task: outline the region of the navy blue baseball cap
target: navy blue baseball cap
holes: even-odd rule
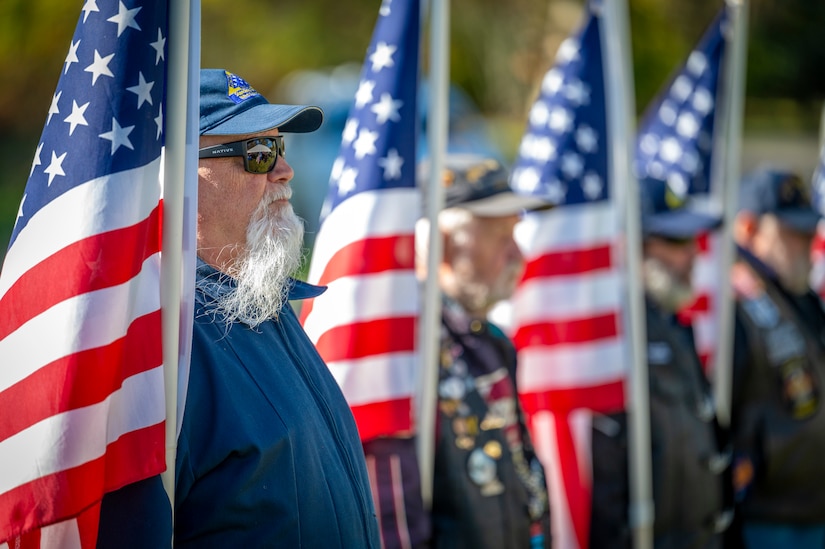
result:
[[[757,215],[774,214],[781,223],[800,232],[814,234],[822,215],[812,206],[810,190],[798,175],[790,171],[768,166],[763,166],[748,174],[743,180],[740,189],[739,211],[748,211]]]
[[[317,106],[271,104],[242,78],[224,69],[200,69],[200,135],[239,135],[256,133],[276,128],[281,132],[305,133],[317,130],[323,121],[323,111]]]
[[[644,236],[658,236],[675,239],[685,239],[692,238],[703,232],[718,228],[722,223],[721,217],[698,211],[691,206],[687,190],[687,183],[678,179],[664,180],[648,176],[640,179],[639,184],[641,197],[642,229]]]

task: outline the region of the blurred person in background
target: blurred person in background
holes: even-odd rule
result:
[[[512,232],[523,210],[545,205],[537,198],[515,195],[508,185],[508,172],[495,160],[477,155],[449,154],[443,179],[445,187],[445,209],[439,213],[438,224],[443,244],[443,257],[436,273],[442,293],[442,311],[437,398],[436,434],[432,512],[424,512],[413,439],[385,438],[371,440],[364,445],[368,462],[374,463],[373,489],[385,548],[424,547],[459,549],[506,549],[550,547],[549,512],[544,470],[534,452],[518,399],[516,383],[516,353],[512,343],[499,328],[487,320],[487,314],[495,303],[512,295],[525,264]],[[419,276],[425,278],[429,223],[422,218],[415,229]]]
[[[821,215],[811,205],[810,190],[796,173],[773,167],[761,167],[745,177],[741,187],[739,211],[735,220],[734,235],[740,248],[739,259],[733,266],[732,281],[737,303],[734,354],[734,374],[732,408],[732,431],[735,454],[733,479],[737,505],[737,530],[745,547],[755,549],[772,547],[825,548],[825,478],[821,472],[821,461],[825,455],[825,415],[821,402],[822,383],[825,379],[825,317],[821,302],[808,283],[811,267],[810,248]]]
[[[699,212],[688,203],[685,189],[677,182],[649,178],[640,180],[643,242],[643,282],[645,294],[654,516],[654,548],[722,548],[722,533],[730,522],[732,513],[725,510],[724,473],[731,459],[720,451],[721,445],[710,388],[696,351],[692,328],[680,322],[676,314],[693,301],[692,270],[698,251],[697,240],[698,234],[718,228],[720,218]],[[590,546],[594,548],[628,548],[632,546],[632,532],[629,521],[629,472],[627,414],[594,415],[592,446],[593,474]]]

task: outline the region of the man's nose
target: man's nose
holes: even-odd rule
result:
[[[294,172],[292,168],[283,156],[280,155],[273,170],[268,175],[269,180],[275,182],[280,182],[285,183],[290,181],[294,176]]]

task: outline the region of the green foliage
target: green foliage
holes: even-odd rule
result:
[[[362,63],[382,0],[236,0],[202,0],[202,65],[228,68],[249,78],[253,85],[274,99],[278,83],[291,72],[301,69],[331,67],[346,62]],[[495,136],[504,151],[514,151],[542,75],[552,63],[558,45],[580,23],[583,0],[451,0],[451,80],[466,90],[484,113],[504,129]],[[0,68],[6,85],[0,88],[0,126],[5,130],[0,138],[3,149],[0,179],[0,250],[5,247],[39,135],[84,1],[48,0],[3,0],[0,4]],[[752,100],[745,114],[758,115],[760,127],[783,126],[815,130],[819,117],[819,103],[825,95],[825,41],[820,36],[825,20],[825,3],[811,0],[752,0],[747,91]],[[722,4],[722,0],[629,0],[638,111],[642,111],[701,35]],[[426,75],[428,40],[424,38],[422,58]],[[117,0],[98,0],[99,7],[116,4]]]

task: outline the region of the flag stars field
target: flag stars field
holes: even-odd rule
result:
[[[58,104],[60,99],[62,95],[62,91],[57,91],[54,95],[48,111],[48,115],[46,125],[50,123],[51,119],[54,114],[59,114],[59,108]]]
[[[155,65],[157,65],[161,60],[165,60],[164,47],[165,49],[166,38],[162,36],[162,32],[160,28],[158,28],[157,36],[157,40],[149,44],[156,52],[156,56]]]
[[[129,135],[136,126],[121,127],[116,119],[112,117],[112,130],[100,134],[99,137],[111,141],[111,153],[113,156],[120,146],[124,146],[130,149],[135,149],[129,138]]]
[[[375,51],[369,58],[372,64],[372,71],[377,72],[385,68],[393,67],[394,65],[393,54],[397,51],[397,46],[388,44],[384,42],[379,42],[376,47]]]
[[[92,85],[95,85],[99,77],[102,76],[114,77],[114,75],[108,67],[109,62],[113,59],[115,54],[111,54],[102,58],[97,49],[94,50],[94,62],[85,68],[84,71],[92,73]]]
[[[151,95],[151,91],[154,85],[154,82],[147,82],[144,77],[142,72],[138,72],[139,80],[138,84],[134,86],[126,88],[129,91],[137,95],[137,107],[139,110],[143,103],[146,102],[151,106],[153,104]]]
[[[99,12],[99,9],[97,5],[96,0],[86,0],[82,9],[83,14],[83,21],[85,24],[91,12]]]
[[[78,125],[89,126],[84,114],[90,104],[90,102],[86,102],[83,106],[79,106],[75,100],[72,100],[72,113],[63,120],[69,124],[69,135],[71,136]]]
[[[357,119],[349,118],[346,123],[342,133],[342,144],[348,145],[354,141],[357,136],[358,129],[359,123]]]
[[[559,180],[555,179],[547,183],[544,195],[550,203],[557,205],[562,203],[565,201],[567,194],[567,186],[562,183]]]
[[[353,192],[358,187],[356,182],[358,175],[358,170],[351,167],[345,167],[343,170],[338,183],[338,192],[339,196],[344,196]]]
[[[598,143],[598,136],[595,130],[588,125],[583,124],[578,127],[575,133],[576,144],[580,151],[587,153],[593,153],[597,151]]]
[[[403,158],[399,155],[397,150],[394,148],[389,150],[386,156],[378,160],[378,165],[384,169],[384,180],[397,179],[401,178],[401,167],[403,166],[404,162]]]
[[[159,108],[158,116],[153,119],[157,127],[156,140],[159,140],[163,132],[163,105],[161,104]]]
[[[565,88],[565,97],[576,107],[589,104],[590,99],[590,90],[580,79],[573,79]]]
[[[563,76],[560,70],[554,69],[550,69],[542,80],[542,91],[544,94],[551,95],[557,93],[561,88],[563,81]]]
[[[353,145],[355,152],[355,158],[359,160],[363,159],[366,155],[374,155],[376,152],[376,142],[379,136],[378,132],[374,132],[362,127],[357,138]]]
[[[34,156],[30,172],[30,176],[32,175],[36,167],[42,164],[41,158],[42,150],[45,143],[39,143]]]
[[[24,194],[21,200],[19,207],[17,216],[17,220],[18,219],[24,216],[23,211],[25,203],[26,198],[26,194]]]
[[[66,74],[73,63],[79,62],[77,55],[77,50],[79,46],[81,41],[79,40],[76,42],[71,42],[70,48],[66,58],[64,62],[65,66],[64,70],[64,74]]]
[[[378,124],[385,124],[389,120],[397,122],[400,118],[399,109],[403,106],[403,102],[399,100],[394,100],[389,93],[382,93],[380,100],[371,107],[372,112],[376,114],[376,120]]]
[[[110,17],[107,21],[116,23],[118,28],[117,34],[118,38],[128,28],[133,28],[137,30],[142,30],[135,20],[136,15],[142,8],[140,7],[128,10],[121,0],[119,3],[119,12],[114,16]]]
[[[362,80],[360,83],[355,95],[355,107],[359,109],[362,108],[373,101],[373,91],[376,85],[375,81],[369,80]]]
[[[66,175],[63,169],[62,164],[68,154],[65,152],[58,156],[53,150],[51,153],[51,161],[48,167],[44,171],[48,176],[48,186],[50,186],[56,176],[64,176]]]

